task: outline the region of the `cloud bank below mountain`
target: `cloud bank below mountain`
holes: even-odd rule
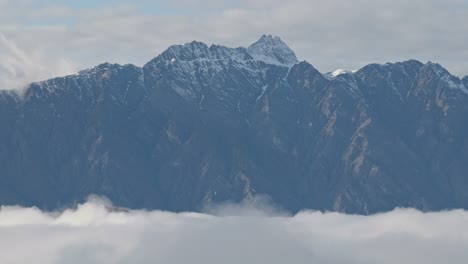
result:
[[[132,211],[112,208],[105,200],[93,198],[87,202],[62,212],[48,213],[33,208],[11,207],[2,207],[0,213],[0,263],[119,263],[236,263],[267,263],[271,264],[282,263],[410,263],[414,264],[433,263],[465,263],[468,258],[468,232],[468,213],[462,210],[433,213],[424,213],[410,209],[400,209],[387,213],[370,216],[359,216],[334,213],[304,212],[291,216],[282,213],[269,206],[252,206],[248,203],[237,205],[224,205],[210,211],[215,214],[183,213],[179,214],[157,211]]]

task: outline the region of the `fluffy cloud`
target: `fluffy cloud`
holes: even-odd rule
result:
[[[273,207],[247,204],[218,206],[213,214],[183,213],[179,214],[157,211],[137,211],[112,208],[108,202],[94,198],[86,203],[62,212],[48,213],[32,208],[2,207],[0,211],[0,263],[9,263],[182,263],[267,263],[271,264],[280,263],[410,263],[414,264],[437,263],[466,263],[468,242],[468,213],[464,211],[456,211],[433,213],[423,213],[415,210],[401,209],[392,212],[370,216],[345,215],[336,213],[304,212],[291,216],[280,213],[275,215]]]
[[[439,62],[459,76],[468,74],[468,51],[465,46],[468,41],[468,2],[458,0],[380,0],[376,1],[362,0],[343,1],[339,0],[301,0],[281,1],[277,0],[197,1],[178,0],[174,1],[118,1],[102,2],[84,1],[73,6],[62,1],[49,0],[45,1],[23,0],[12,1],[0,0],[0,31],[9,42],[16,43],[32,62],[47,70],[48,74],[36,74],[31,67],[20,67],[22,74],[3,73],[2,78],[9,80],[12,86],[54,74],[59,75],[105,62],[130,63],[141,65],[171,45],[197,40],[231,46],[245,46],[254,41],[263,33],[272,33],[280,36],[296,51],[299,58],[307,60],[324,72],[339,68],[357,69],[371,62],[399,61],[412,58]],[[10,49],[1,49],[0,58],[13,56]],[[11,59],[1,63],[3,71],[12,67]],[[62,64],[68,64],[74,66],[69,68]],[[34,57],[28,54],[42,54]]]

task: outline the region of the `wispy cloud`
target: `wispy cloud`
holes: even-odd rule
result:
[[[294,0],[289,1],[269,0],[214,1],[210,0],[196,2],[183,0],[154,2],[145,0],[133,1],[115,1],[92,4],[72,5],[68,2],[51,0],[45,1],[24,0],[12,1],[0,0],[0,30],[10,42],[14,42],[27,54],[41,52],[43,65],[56,75],[62,74],[59,61],[72,61],[78,70],[104,62],[131,63],[142,65],[171,45],[197,40],[230,46],[249,45],[265,32],[280,35],[297,53],[299,59],[306,59],[324,73],[338,68],[356,69],[372,62],[382,63],[412,58],[439,62],[459,76],[468,74],[468,51],[465,46],[468,41],[468,2],[458,0],[417,0],[413,1],[393,0],[368,1],[364,0],[343,1],[337,0],[324,1]],[[10,50],[1,50],[0,58],[11,56]],[[24,73],[29,76],[31,68],[25,67]],[[2,63],[7,68],[12,68],[11,63]],[[3,73],[3,79],[7,78],[13,75]]]
[[[14,42],[8,39],[2,34],[0,34],[0,52],[1,56],[0,65],[0,90],[19,89],[24,88],[28,83],[54,77],[58,75],[64,75],[72,73],[77,70],[70,61],[64,58],[47,55],[40,51],[40,49],[25,50],[21,48]]]
[[[58,213],[47,213],[34,208],[2,207],[0,213],[0,263],[174,263],[246,263],[321,263],[408,263],[415,264],[438,263],[465,263],[468,256],[468,232],[468,213],[464,211],[453,211],[426,214],[415,210],[401,209],[392,212],[370,216],[345,215],[336,213],[302,212],[294,216],[273,213],[275,209],[258,203],[253,207],[248,203],[228,206],[214,214],[183,213],[179,214],[157,211],[133,211],[113,209],[109,202],[94,198],[83,205]]]

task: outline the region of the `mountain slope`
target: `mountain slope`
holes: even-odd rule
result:
[[[32,84],[22,98],[10,92],[0,91],[0,120],[6,125],[0,128],[0,203],[5,204],[35,205],[47,209],[59,208],[84,199],[89,194],[106,195],[117,205],[133,208],[154,208],[177,211],[201,210],[207,203],[251,199],[257,195],[268,195],[275,203],[293,212],[304,209],[331,210],[365,214],[389,210],[401,206],[430,210],[449,208],[468,208],[468,127],[463,123],[468,111],[467,79],[459,80],[438,64],[409,61],[385,65],[371,64],[355,72],[344,72],[325,77],[307,62],[298,62],[294,53],[280,38],[266,35],[247,48],[232,48],[195,42],[172,46],[141,68],[131,65],[103,64],[77,74]]]

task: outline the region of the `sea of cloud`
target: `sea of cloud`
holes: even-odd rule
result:
[[[93,197],[85,203],[61,212],[44,212],[38,209],[6,206],[0,208],[0,263],[171,263],[175,264],[236,263],[250,264],[257,263],[316,263],[320,264],[349,263],[409,263],[413,264],[442,263],[466,263],[468,255],[468,212],[460,210],[431,213],[425,213],[410,209],[398,209],[391,212],[369,216],[352,215],[306,211],[293,215],[289,215],[267,204],[253,206],[249,203],[219,205],[208,209],[208,213],[174,213],[159,211],[129,210],[114,207],[104,199]]]

